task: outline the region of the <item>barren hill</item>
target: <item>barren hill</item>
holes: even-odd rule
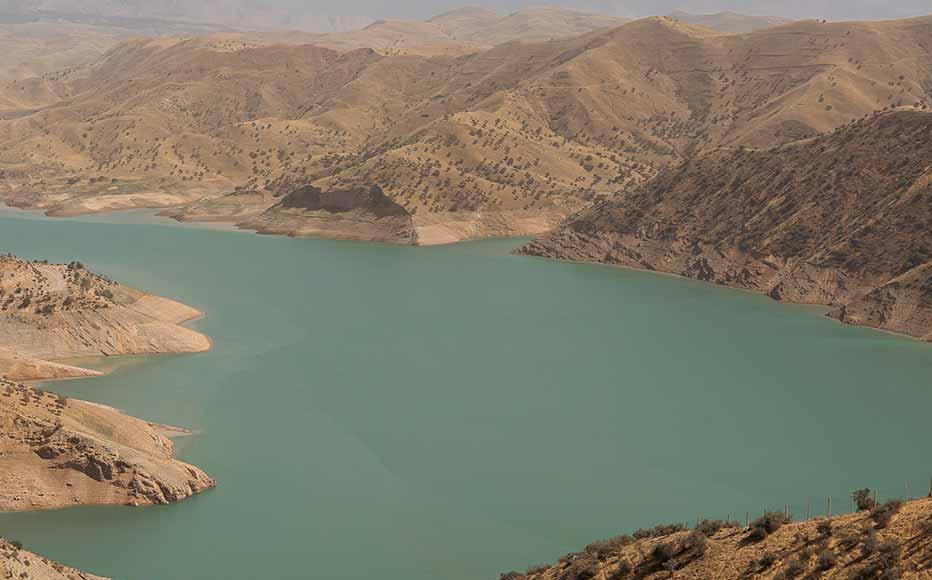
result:
[[[12,380],[32,380],[94,375],[91,371],[56,362],[71,358],[107,355],[197,352],[208,350],[210,343],[206,336],[178,325],[200,315],[198,311],[173,301],[134,290],[94,274],[79,263],[60,265],[24,261],[8,256],[0,256],[0,376]]]
[[[368,237],[402,243],[436,243],[473,237],[540,233],[591,202],[637,187],[665,168],[719,147],[768,147],[824,133],[877,110],[903,105],[925,106],[932,83],[932,18],[874,23],[797,23],[741,35],[727,35],[667,18],[652,18],[559,41],[511,43],[466,54],[388,54],[370,49],[338,50],[306,45],[271,45],[220,37],[131,41],[109,52],[94,65],[30,87],[40,108],[7,112],[0,124],[0,196],[13,204],[58,214],[135,207],[166,207],[178,219],[220,219],[275,233]],[[344,213],[281,206],[281,197],[309,185],[333,193],[377,187],[410,215],[410,227],[398,228],[397,219],[376,216],[363,209],[350,221]],[[486,16],[467,12],[445,17],[466,29]],[[369,234],[353,232],[356,222]]]
[[[687,580],[734,580],[752,578],[779,580],[810,578],[849,580],[889,579],[918,580],[927,577],[932,561],[932,499],[904,502],[895,501],[870,507],[857,514],[826,519],[822,518],[796,523],[786,523],[783,513],[770,513],[753,522],[748,529],[736,522],[704,521],[693,532],[680,525],[662,526],[592,543],[582,551],[565,556],[555,565],[534,566],[524,573],[512,572],[500,575],[501,580],[656,580],[673,578]]]
[[[559,229],[520,250],[531,255],[623,265],[678,274],[720,284],[757,290],[780,300],[835,306],[834,316],[847,323],[868,325],[932,340],[932,164],[932,112],[900,110],[871,116],[820,137],[767,150],[737,148],[713,150],[665,173],[642,188],[582,212]]]

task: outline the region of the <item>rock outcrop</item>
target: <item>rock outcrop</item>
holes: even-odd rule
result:
[[[871,326],[932,340],[932,163],[932,114],[913,110],[901,110],[873,116],[821,137],[766,150],[721,150],[696,158],[659,176],[643,187],[577,214],[556,230],[518,250],[522,253],[545,257],[612,264],[664,272],[765,293],[778,300],[834,306],[831,315],[846,323]]]
[[[125,415],[111,408],[59,396],[20,384],[0,379],[0,512],[63,507],[86,504],[166,504],[179,501],[215,485],[214,480],[198,468],[174,459],[172,441],[163,433],[178,432]]]

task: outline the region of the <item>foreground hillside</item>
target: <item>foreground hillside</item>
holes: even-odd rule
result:
[[[0,578],[15,578],[23,580],[105,580],[105,579],[64,566],[22,549],[18,543],[0,538]]]
[[[594,201],[640,186],[664,169],[719,147],[768,147],[824,133],[877,110],[904,105],[925,106],[932,83],[932,58],[925,44],[932,33],[932,18],[872,23],[801,22],[741,35],[725,35],[667,18],[652,18],[559,41],[509,44],[465,54],[404,54],[368,49],[340,50],[310,45],[271,45],[221,37],[131,41],[111,51],[93,66],[13,87],[24,108],[6,113],[0,123],[0,197],[17,206],[42,209],[54,215],[142,207],[165,207],[177,219],[214,219],[273,233],[351,237],[423,244],[494,235],[539,234]],[[286,197],[311,186],[323,195],[357,200],[318,209]],[[366,204],[382,195],[404,212],[383,217]],[[469,13],[444,17],[454,20],[477,18]]]
[[[178,325],[201,315],[198,311],[173,301],[134,290],[92,273],[78,262],[63,265],[24,261],[11,256],[0,256],[0,376],[12,380],[32,380],[94,375],[94,372],[56,362],[73,358],[116,355],[200,352],[210,349],[208,337]]]
[[[750,578],[785,580],[796,578],[818,578],[846,580],[895,579],[905,580],[926,578],[932,562],[932,499],[901,503],[894,501],[854,515],[789,524],[783,523],[783,514],[772,514],[755,521],[748,530],[734,522],[706,521],[693,532],[681,526],[663,526],[593,543],[580,552],[565,556],[554,566],[535,566],[525,573],[513,572],[501,575],[501,580],[624,580],[697,579],[734,580]]]
[[[894,111],[864,119],[824,136],[767,150],[720,149],[698,157],[618,199],[601,203],[574,217],[557,230],[519,250],[530,255],[613,264],[673,273],[706,281],[763,292],[778,300],[834,306],[832,315],[847,323],[862,324],[932,340],[932,153],[932,112]]]

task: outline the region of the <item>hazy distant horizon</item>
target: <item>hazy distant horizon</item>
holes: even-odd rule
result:
[[[0,0],[0,12],[18,12],[40,10],[97,17],[179,19],[243,28],[291,28],[321,31],[343,30],[361,27],[377,19],[426,19],[447,11],[468,6],[492,8],[503,15],[525,7],[549,5],[628,18],[637,18],[655,15],[666,15],[679,10],[699,14],[729,11],[761,16],[773,16],[791,19],[822,18],[833,20],[901,18],[932,13],[932,0],[897,0],[893,2],[874,0],[851,2],[844,0],[790,0],[778,2],[773,0],[565,0],[561,2],[529,2],[522,0],[441,0],[437,1],[411,0],[390,5],[376,0],[344,0],[338,3],[319,0],[171,0],[161,3],[148,3],[141,0]]]

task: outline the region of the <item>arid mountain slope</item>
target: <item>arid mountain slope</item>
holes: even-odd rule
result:
[[[723,33],[744,33],[789,24],[790,20],[778,17],[759,16],[730,12],[723,12],[711,14],[695,14],[679,11],[670,14],[671,17],[688,23],[709,28]]]
[[[836,306],[833,315],[845,322],[872,326],[932,340],[932,113],[914,110],[889,112],[872,116],[820,137],[767,150],[723,149],[713,150],[663,174],[645,186],[619,198],[601,203],[570,219],[564,226],[521,249],[531,255],[615,264],[672,273],[766,293],[779,300]]]
[[[58,102],[35,110],[11,111],[0,124],[0,196],[16,206],[38,208],[57,214],[135,207],[169,207],[178,219],[226,219],[268,231],[300,234],[303,217],[317,224],[339,217],[326,227],[305,227],[315,235],[354,236],[352,221],[330,213],[292,208],[282,216],[281,197],[308,185],[334,192],[377,187],[411,216],[412,228],[400,230],[369,215],[363,219],[379,233],[398,232],[398,243],[431,243],[479,236],[540,233],[592,201],[631,188],[701,152],[732,146],[767,147],[824,133],[879,109],[926,103],[932,83],[932,18],[876,23],[798,23],[742,35],[726,35],[666,18],[651,18],[561,41],[508,44],[464,55],[385,54],[369,49],[341,51],[311,46],[271,46],[218,38],[134,41],[114,49],[93,66],[32,87],[35,103]]]
[[[23,580],[106,580],[106,579],[76,570],[48,560],[25,550],[18,543],[0,538],[0,577],[7,578],[17,578]]]
[[[81,357],[109,355],[199,352],[210,348],[208,337],[178,325],[201,315],[198,311],[173,301],[131,289],[91,273],[81,264],[58,265],[20,260],[9,256],[0,256],[0,376],[12,380],[32,380],[91,375],[95,373],[55,361]]]
[[[19,24],[0,24],[0,48],[4,56],[0,64],[0,83],[37,77],[91,62],[105,52],[131,36],[128,30],[80,24],[35,22]],[[14,102],[10,103],[0,102],[0,108],[12,108]],[[9,99],[16,99],[15,91],[5,91]]]
[[[501,575],[501,580],[664,580],[672,578],[686,580],[735,580],[753,578],[764,580],[786,580],[794,578],[812,578],[848,580],[888,579],[919,580],[927,577],[932,561],[932,500],[924,499],[902,503],[894,501],[853,515],[788,524],[783,522],[783,514],[771,514],[753,523],[749,530],[735,522],[705,521],[694,531],[687,531],[681,526],[663,526],[590,544],[583,551],[565,556],[555,566],[534,566],[525,573],[513,572]]]
[[[0,378],[0,511],[12,511],[55,508],[89,504],[165,504],[179,501],[215,485],[214,481],[200,469],[174,459],[172,442],[165,434],[183,434],[182,430],[155,425],[125,415],[111,408],[58,396]]]

